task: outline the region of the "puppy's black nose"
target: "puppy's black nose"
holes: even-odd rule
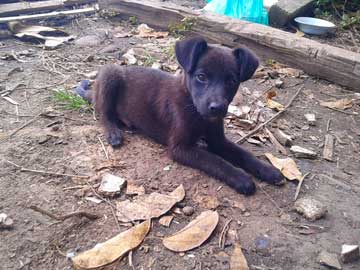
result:
[[[211,115],[216,116],[225,116],[226,114],[226,105],[224,103],[212,102],[211,102],[208,107]]]

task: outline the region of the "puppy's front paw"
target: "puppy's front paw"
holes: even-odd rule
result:
[[[243,177],[239,177],[236,181],[233,182],[233,188],[238,192],[247,196],[252,195],[255,193],[256,189],[255,183],[252,181],[250,176],[245,176],[247,177],[241,176]]]
[[[121,146],[121,145],[123,141],[122,135],[120,130],[112,130],[108,132],[107,136],[107,140],[110,145],[115,148]]]
[[[285,180],[282,174],[279,170],[272,166],[266,164],[262,169],[259,177],[260,179],[261,180],[270,184],[277,185],[283,185],[285,182]]]

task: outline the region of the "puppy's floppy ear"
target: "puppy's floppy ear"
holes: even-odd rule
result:
[[[255,54],[249,50],[245,48],[238,48],[233,51],[233,53],[236,58],[239,65],[240,71],[240,81],[242,82],[247,80],[251,78],[254,73],[259,65],[259,61]]]
[[[176,42],[175,49],[176,57],[179,63],[184,70],[184,71],[188,73],[192,72],[196,65],[200,57],[207,49],[207,43],[203,38],[199,37],[193,37],[195,38],[190,38],[180,41]]]

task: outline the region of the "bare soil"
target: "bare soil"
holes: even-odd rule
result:
[[[336,85],[313,78],[284,77],[284,88],[278,90],[278,101],[285,105],[302,84],[306,86],[287,112],[278,120],[269,125],[270,130],[281,125],[285,132],[295,137],[295,144],[312,149],[319,153],[319,158],[312,160],[294,158],[303,173],[311,173],[302,186],[299,198],[308,197],[314,198],[326,204],[329,213],[323,218],[312,223],[293,211],[296,182],[288,182],[284,187],[275,187],[256,181],[259,190],[253,197],[242,196],[220,182],[200,172],[172,162],[167,156],[163,147],[134,132],[126,132],[125,145],[115,151],[106,143],[101,129],[92,112],[75,110],[64,110],[54,99],[54,89],[73,89],[86,74],[96,70],[105,63],[120,62],[119,57],[130,48],[136,48],[137,54],[150,55],[165,64],[174,64],[175,60],[170,57],[169,48],[174,42],[174,38],[158,39],[116,38],[114,33],[132,31],[135,27],[126,22],[112,23],[95,15],[88,17],[78,17],[68,21],[47,21],[46,25],[59,24],[68,32],[79,37],[96,35],[100,41],[92,46],[82,46],[71,43],[54,50],[44,50],[39,46],[12,38],[0,41],[0,90],[15,88],[10,97],[19,103],[17,115],[15,105],[0,97],[0,167],[0,212],[5,213],[15,221],[12,230],[0,230],[0,269],[73,269],[71,261],[65,257],[68,252],[83,251],[116,235],[119,231],[109,205],[105,202],[98,204],[86,200],[84,195],[92,195],[88,185],[96,185],[100,181],[94,176],[87,181],[74,177],[50,175],[23,171],[8,162],[12,162],[24,168],[67,174],[92,176],[109,171],[146,188],[146,193],[171,191],[180,184],[184,185],[187,197],[177,207],[192,206],[196,211],[191,217],[175,213],[175,219],[169,228],[162,227],[156,219],[149,234],[141,245],[133,254],[134,269],[229,269],[229,263],[234,245],[230,235],[223,251],[218,244],[220,233],[227,219],[233,219],[230,230],[235,231],[251,269],[326,269],[317,262],[318,253],[323,250],[339,254],[342,244],[360,244],[360,192],[359,167],[360,136],[359,103],[342,113],[319,106],[319,101],[345,97],[353,98],[354,94]],[[216,197],[221,204],[216,208],[220,215],[220,222],[212,236],[202,246],[184,254],[173,253],[162,245],[161,239],[183,227],[207,208],[193,199],[196,193]],[[255,94],[268,89],[273,80],[260,78],[248,81],[240,88],[236,104],[248,104],[255,98]],[[73,211],[82,210],[99,214],[101,218],[94,220],[75,217],[59,222],[30,209],[32,204],[57,214],[66,214]],[[329,121],[329,132],[336,136],[334,163],[320,159],[323,143]],[[267,142],[258,147],[244,142],[243,147],[251,150],[262,159],[267,151],[279,156],[273,144]],[[255,248],[255,238],[268,234],[270,241],[269,251],[264,254]],[[316,113],[317,126],[307,126],[304,113]],[[228,126],[227,135],[234,140],[239,139],[240,128]],[[126,257],[108,269],[131,269]],[[305,229],[298,226],[309,224],[325,227],[322,231]],[[359,262],[343,265],[344,270],[359,269]],[[33,121],[9,138],[9,134],[29,121]],[[104,142],[110,161],[106,159],[99,138]],[[264,108],[263,114],[265,118],[274,113]],[[124,200],[126,195],[110,199],[114,202]],[[235,206],[243,203],[246,212]],[[170,164],[171,170],[163,170]],[[291,88],[296,82],[301,84]]]

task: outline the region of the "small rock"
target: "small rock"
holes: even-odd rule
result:
[[[283,88],[281,87],[285,84],[284,83],[281,79],[277,79],[275,82],[275,86],[278,88]]]
[[[158,62],[156,62],[152,64],[151,68],[156,69],[161,69],[162,68],[162,64]]]
[[[13,225],[13,223],[14,223],[12,219],[7,216],[7,214],[3,213],[1,213],[0,216],[0,230],[3,229],[11,229]]]
[[[96,46],[100,45],[102,41],[101,40],[98,36],[94,35],[89,35],[80,38],[76,40],[75,41],[75,45],[82,47],[89,47]]]
[[[194,212],[194,208],[190,206],[185,206],[182,210],[184,214],[184,215],[189,216],[191,216]]]
[[[359,245],[350,245],[344,244],[343,246],[342,244],[341,254],[341,258],[342,262],[347,263],[355,261],[359,259],[360,257]]]
[[[268,255],[270,254],[271,242],[269,236],[265,235],[263,235],[256,238],[254,244],[255,244],[255,248],[256,252],[257,252],[263,255]]]
[[[249,217],[251,215],[250,212],[245,212],[244,215],[245,217]]]
[[[309,125],[314,126],[316,125],[316,118],[315,114],[311,113],[306,114],[304,115]]]
[[[318,260],[320,264],[327,266],[334,269],[338,269],[341,270],[342,268],[340,264],[336,254],[330,253],[326,251],[321,251],[318,257]]]
[[[295,156],[295,157],[299,158],[303,158],[314,159],[317,157],[317,153],[311,150],[301,147],[297,145],[292,145],[294,146],[291,146],[290,150]]]
[[[296,211],[303,215],[308,219],[312,221],[319,219],[325,215],[327,211],[326,207],[320,202],[314,199],[310,198],[304,198],[297,200],[294,205]]]
[[[114,195],[118,193],[119,193],[126,183],[126,180],[120,177],[107,173],[105,173],[102,178],[101,184],[100,185],[98,189],[99,193],[100,193],[104,195]]]
[[[38,142],[39,144],[43,144],[47,142],[50,138],[46,135],[43,135],[39,137]]]

